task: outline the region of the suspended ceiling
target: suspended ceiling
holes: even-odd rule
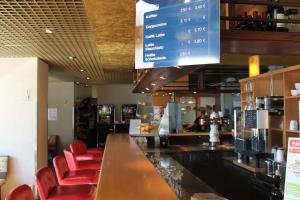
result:
[[[131,73],[133,58],[127,55],[122,48],[127,48],[127,46],[122,45],[122,41],[119,42],[118,48],[113,48],[114,43],[110,43],[109,37],[105,37],[106,42],[102,43],[103,40],[97,40],[98,44],[96,45],[95,35],[98,39],[98,33],[94,34],[90,25],[84,0],[0,0],[0,57],[39,57],[56,69],[58,68],[72,73],[77,81],[79,79],[86,81],[90,78],[90,82],[96,83],[111,82],[131,82],[132,77]],[[47,28],[53,33],[45,33]],[[110,24],[106,28],[113,24],[114,19],[112,19]],[[99,2],[99,0],[92,0],[89,2]],[[98,29],[95,31],[105,31],[105,29]],[[130,38],[127,38],[126,42],[130,43]],[[113,55],[109,52],[112,47]],[[105,58],[107,55],[115,57]],[[75,59],[69,59],[70,56],[75,57]],[[114,38],[120,37],[120,35],[116,35]]]

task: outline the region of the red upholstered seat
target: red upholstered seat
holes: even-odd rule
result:
[[[41,200],[93,200],[95,195],[95,187],[88,185],[66,186],[57,186],[55,180],[53,173],[50,168],[46,167],[41,169],[36,173],[36,181],[40,197]]]
[[[32,192],[31,188],[27,185],[23,185],[19,186],[12,191],[6,196],[5,200],[34,200],[33,192]]]
[[[64,157],[62,156],[57,156],[53,159],[53,163],[58,181],[60,185],[70,185],[89,184],[97,184],[99,175],[99,172],[94,170],[71,171],[69,169],[66,161]]]
[[[75,157],[75,155],[70,152],[66,150],[64,150],[64,153],[68,166],[71,171],[86,170],[99,170],[101,167],[101,161],[77,161]]]
[[[75,155],[76,160],[80,161],[91,160],[98,160],[96,161],[102,160],[103,153],[103,149],[87,149],[85,143],[80,140],[77,140],[70,144],[70,148],[71,152]]]

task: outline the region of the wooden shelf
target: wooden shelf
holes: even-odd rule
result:
[[[257,0],[221,0],[221,3],[238,4],[255,5],[274,5],[281,6],[296,7],[300,7],[300,3],[286,2],[272,2]]]
[[[298,19],[290,20],[292,19],[270,19],[254,18],[239,17],[233,16],[221,16],[221,20],[230,21],[251,21],[266,22],[283,23],[287,23],[300,24],[300,20]]]
[[[253,93],[253,91],[244,91],[240,93],[245,94]]]
[[[291,133],[300,134],[300,131],[298,130],[290,130],[286,129],[285,131]]]
[[[283,133],[283,129],[277,128],[270,128],[270,130],[277,131],[282,131]]]
[[[300,99],[300,95],[296,96],[286,96],[285,99]]]

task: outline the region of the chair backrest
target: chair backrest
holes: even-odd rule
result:
[[[69,169],[65,158],[63,157],[65,156],[55,156],[53,160],[53,163],[57,178],[59,183],[60,183],[60,181],[66,177],[69,171]]]
[[[55,189],[56,188],[56,184],[54,175],[52,171],[49,167],[47,167],[40,169],[36,174],[36,181],[38,189],[38,190],[41,200],[46,200],[48,197],[51,191]]]
[[[75,169],[76,171],[78,167],[78,163],[75,157],[70,151],[64,150],[64,154],[67,162],[67,164],[69,168],[69,170],[74,171]]]
[[[86,144],[82,141],[80,140],[76,140],[71,144],[70,145],[70,149],[73,154],[78,155],[85,154],[87,150]]]
[[[5,200],[34,200],[34,196],[31,188],[27,185],[21,185],[17,187],[6,196]]]

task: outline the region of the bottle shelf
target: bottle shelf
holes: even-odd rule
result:
[[[242,0],[221,0],[221,3],[236,4],[254,5],[256,5],[277,6],[275,5],[279,6],[296,7],[300,7],[300,3],[290,2],[272,2],[257,0],[246,0],[248,1]]]
[[[249,21],[254,22],[252,21],[259,22],[266,22],[283,23],[287,23],[300,24],[300,20],[298,19],[270,19],[254,18],[239,17],[231,16],[221,16],[221,20],[232,21]]]

